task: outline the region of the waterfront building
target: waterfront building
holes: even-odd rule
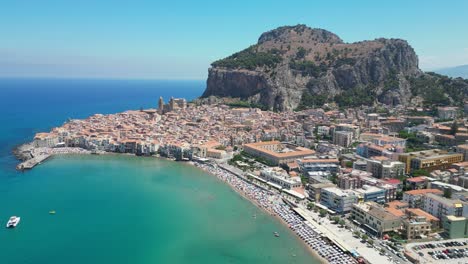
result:
[[[336,185],[330,182],[326,183],[322,183],[310,184],[308,187],[309,198],[313,201],[315,202],[319,202],[320,201],[320,197],[321,191],[323,188],[334,187],[336,187]]]
[[[368,230],[371,233],[380,237],[384,234],[392,231],[396,232],[400,230],[402,225],[401,218],[390,213],[387,209],[376,203],[372,202],[368,202],[364,203],[354,204],[352,207],[351,216],[353,220],[363,225],[364,229]]]
[[[195,155],[200,158],[208,158],[221,159],[227,157],[227,152],[225,151],[225,147],[220,143],[216,141],[212,140],[213,141],[208,141],[202,144],[196,145],[192,147],[193,155]]]
[[[292,176],[290,175],[285,171],[281,168],[277,167],[268,167],[270,168],[266,168],[261,171],[260,176],[268,182],[281,186],[281,188],[290,189],[298,188],[302,186],[302,185],[300,177],[296,176]]]
[[[42,148],[40,147],[49,148],[56,147],[59,143],[59,138],[56,134],[46,133],[37,133],[35,136],[33,141],[33,145],[37,148]]]
[[[357,203],[357,196],[353,191],[349,190],[344,190],[334,187],[329,187],[327,188],[322,188],[320,196],[320,203],[330,209],[338,213],[346,213],[350,211],[354,203]]]
[[[274,165],[286,164],[286,163],[294,161],[297,159],[302,159],[315,153],[315,151],[306,148],[294,146],[289,144],[283,144],[278,141],[268,141],[264,142],[261,142],[245,144],[243,147],[245,152],[253,156],[262,158]]]

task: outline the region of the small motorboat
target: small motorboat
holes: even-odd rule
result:
[[[57,213],[56,212],[55,210],[51,210],[50,212],[49,210],[49,214],[53,215]]]
[[[7,228],[12,228],[16,227],[19,223],[21,219],[22,218],[15,216],[11,216],[9,220],[6,225]]]
[[[280,236],[278,232],[274,232],[275,237],[279,237]]]

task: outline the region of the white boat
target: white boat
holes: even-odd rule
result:
[[[7,228],[12,228],[16,227],[19,223],[21,218],[20,217],[12,216],[9,220],[6,225]]]

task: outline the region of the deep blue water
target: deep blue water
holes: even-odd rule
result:
[[[31,140],[35,133],[42,131],[47,131],[51,128],[62,124],[69,118],[83,118],[96,113],[114,113],[130,109],[151,108],[156,108],[159,96],[163,96],[166,102],[171,96],[178,97],[185,97],[188,101],[201,95],[205,87],[204,81],[124,80],[95,80],[73,79],[0,79],[0,170],[11,170],[16,162],[10,153],[14,146]]]

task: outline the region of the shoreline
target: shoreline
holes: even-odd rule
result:
[[[231,189],[237,193],[243,198],[275,219],[281,224],[288,229],[301,244],[315,259],[321,263],[331,263],[330,261],[321,255],[304,240],[278,213],[274,211],[274,208],[269,208],[265,206],[260,203],[254,198],[250,197],[247,193],[240,189],[235,185],[228,181],[224,178],[213,171],[208,170],[208,165],[191,162],[191,166],[192,165],[215,177],[219,180],[228,185]],[[243,179],[239,179],[239,177],[229,172],[225,172],[236,178],[237,178],[241,181],[243,181],[247,184],[253,185],[244,181]],[[289,205],[284,205],[289,209],[290,209]],[[358,263],[355,260],[354,263]]]

